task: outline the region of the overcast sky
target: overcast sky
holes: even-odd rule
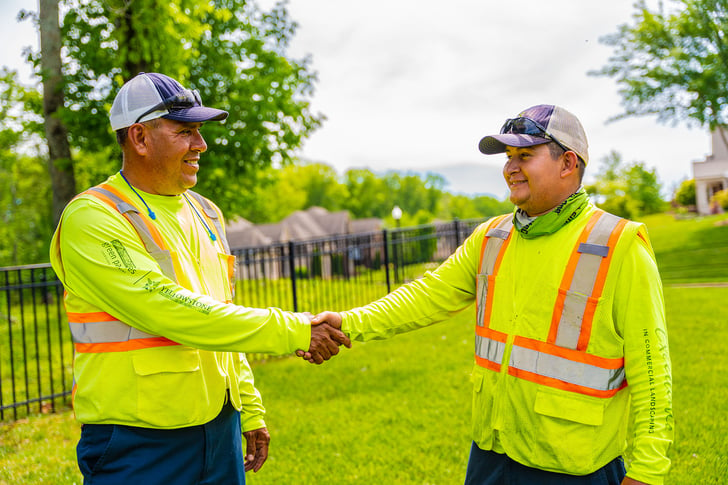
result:
[[[500,173],[503,155],[481,155],[476,146],[481,136],[497,133],[505,119],[534,104],[558,104],[579,116],[590,140],[588,176],[600,170],[600,161],[614,149],[628,162],[639,161],[656,170],[667,195],[682,179],[691,177],[691,161],[703,160],[710,152],[710,138],[706,129],[659,125],[654,118],[637,118],[606,124],[609,118],[622,112],[616,84],[612,79],[586,75],[604,65],[612,50],[598,41],[604,35],[615,32],[620,24],[632,22],[633,0],[585,1],[564,0],[511,2],[491,0],[370,0],[364,3],[336,0],[290,0],[289,16],[300,25],[288,52],[295,59],[310,54],[319,79],[312,103],[313,112],[324,114],[328,120],[306,141],[300,157],[332,165],[341,175],[349,168],[368,168],[379,173],[392,169],[442,173],[449,181],[448,190],[470,194],[487,193],[502,198],[507,193]],[[37,10],[37,1],[4,0],[0,20],[6,44],[0,52],[0,65],[20,67],[22,46],[38,43],[36,35],[28,22],[16,23],[15,16],[20,7]],[[272,5],[272,0],[261,0],[263,7]]]

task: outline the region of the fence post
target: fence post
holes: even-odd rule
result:
[[[389,262],[388,239],[388,231],[384,228],[382,232],[383,236],[384,263],[386,278],[387,293],[391,293],[391,285],[389,269]]]
[[[289,246],[289,265],[291,277],[292,296],[293,302],[293,311],[296,312],[298,311],[297,298],[296,275],[295,260],[294,249],[295,251],[295,246],[293,241],[289,241],[288,248]]]
[[[461,242],[460,241],[460,227],[459,220],[456,216],[453,221],[454,225],[455,234],[455,238],[456,246],[455,244],[456,249],[460,246]]]

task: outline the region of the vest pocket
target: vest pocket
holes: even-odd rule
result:
[[[580,396],[576,394],[565,391],[542,389],[537,390],[534,406],[534,411],[539,414],[574,422],[594,426],[599,426],[603,424],[604,406],[605,404],[601,398],[591,398],[587,396]]]
[[[194,400],[205,401],[204,390],[199,354],[197,350],[183,347],[179,348],[162,348],[151,350],[143,350],[133,355],[133,365],[137,378],[137,400],[139,419],[157,427],[174,427],[187,424],[197,419],[198,406]],[[175,403],[174,407],[169,405]]]

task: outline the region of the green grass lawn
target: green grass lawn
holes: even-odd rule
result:
[[[472,363],[473,334],[470,315],[462,314],[455,320],[385,341],[358,343],[323,366],[314,366],[297,359],[280,359],[254,364],[257,386],[261,390],[267,409],[267,423],[272,436],[270,458],[259,473],[247,476],[251,485],[322,484],[462,484],[468,454],[471,399],[470,370]],[[728,326],[728,287],[702,288],[672,286],[676,283],[699,281],[709,268],[728,264],[728,231],[716,223],[728,216],[679,221],[661,215],[646,219],[661,267],[685,266],[666,278],[665,296],[673,369],[676,440],[669,454],[674,462],[666,485],[728,483]],[[80,430],[69,411],[54,415],[37,416],[0,426],[0,484],[81,484],[81,478],[75,463],[75,446]],[[728,273],[708,271],[701,281],[728,281]],[[705,250],[716,250],[707,260]],[[681,264],[686,257],[692,264]]]

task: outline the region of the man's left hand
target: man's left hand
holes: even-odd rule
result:
[[[257,472],[264,464],[268,456],[270,437],[266,427],[242,433],[246,439],[245,466],[245,472],[252,471]]]
[[[621,485],[649,485],[644,482],[639,481],[632,479],[628,477],[625,477]]]

